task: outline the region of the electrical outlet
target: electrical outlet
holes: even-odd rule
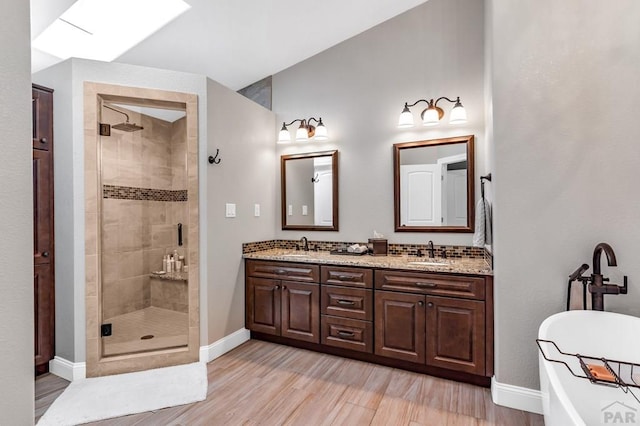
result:
[[[307,216],[308,214],[308,207],[307,205],[303,205],[302,208],[302,214],[303,216]]]
[[[255,217],[259,217],[260,215],[260,204],[254,204],[254,215]]]
[[[101,336],[103,337],[107,337],[112,335],[112,324],[110,323],[106,323],[101,325]]]
[[[228,218],[232,218],[236,217],[236,204],[232,203],[227,203],[226,206],[226,217]]]
[[[291,216],[293,215],[293,205],[289,205],[288,208],[288,215]]]

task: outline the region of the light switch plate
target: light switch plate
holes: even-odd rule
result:
[[[232,203],[227,203],[226,206],[226,216],[227,218],[231,218],[236,217],[236,204]]]
[[[307,205],[303,205],[302,208],[302,214],[303,216],[307,216],[308,214],[308,207]]]
[[[259,217],[260,215],[260,204],[254,204],[254,215],[255,217]]]
[[[288,208],[288,215],[291,216],[293,215],[293,205],[289,205]]]

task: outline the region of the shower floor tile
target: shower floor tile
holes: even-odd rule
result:
[[[112,323],[112,335],[103,338],[103,356],[110,356],[185,346],[188,344],[188,314],[155,307],[150,307],[140,310],[106,319],[104,323]],[[144,336],[154,336],[148,339],[140,339]]]

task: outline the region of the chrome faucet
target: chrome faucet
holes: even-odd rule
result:
[[[614,251],[610,245],[606,243],[599,243],[595,248],[593,254],[593,273],[591,277],[590,283],[588,288],[592,295],[592,310],[604,311],[604,305],[603,303],[605,294],[626,294],[628,289],[627,284],[627,276],[624,276],[624,282],[622,286],[614,284],[603,284],[610,279],[602,277],[601,268],[601,256],[603,252],[606,254],[608,266],[617,266],[617,262]]]
[[[300,241],[302,245],[302,249],[305,251],[309,251],[309,247],[307,237],[303,236]]]
[[[435,252],[434,245],[432,240],[429,240],[428,244],[427,245],[427,249],[426,249],[429,253],[429,258],[434,258],[435,256]]]

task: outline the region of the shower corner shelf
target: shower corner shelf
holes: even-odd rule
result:
[[[536,339],[539,350],[546,361],[557,363],[564,365],[574,377],[588,380],[593,384],[619,388],[625,393],[630,393],[640,404],[640,400],[636,393],[637,391],[640,395],[640,364],[629,362],[609,359],[602,357],[589,356],[585,355],[569,353],[562,351],[554,341],[541,339]],[[564,361],[560,357],[554,358],[545,353],[541,344],[548,344],[553,346],[559,355],[566,357]],[[566,361],[573,358],[577,359],[584,375],[576,373]],[[636,388],[635,392],[631,388]]]

